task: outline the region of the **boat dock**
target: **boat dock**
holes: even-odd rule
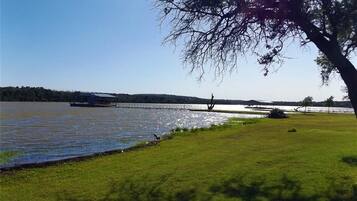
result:
[[[161,109],[178,110],[189,110],[193,108],[192,106],[184,104],[180,105],[180,104],[171,105],[173,104],[153,104],[141,103],[143,104],[137,103],[118,103],[114,106],[117,108],[122,108],[139,109]]]

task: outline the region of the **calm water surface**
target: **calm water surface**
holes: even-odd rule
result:
[[[6,167],[29,163],[50,161],[91,154],[110,150],[126,148],[132,146],[141,141],[153,140],[153,134],[163,135],[167,133],[172,129],[178,127],[184,127],[188,128],[199,127],[206,127],[212,124],[222,123],[231,117],[240,117],[244,118],[261,117],[260,115],[226,114],[221,113],[191,112],[187,110],[175,110],[171,108],[204,108],[206,105],[184,105],[150,104],[154,107],[168,108],[166,109],[144,109],[122,108],[90,108],[70,107],[68,103],[12,102],[0,102],[1,111],[0,138],[0,151],[15,151],[19,154],[6,163],[0,164],[0,167]]]

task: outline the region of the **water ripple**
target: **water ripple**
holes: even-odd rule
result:
[[[188,128],[199,127],[205,127],[215,124],[221,123],[234,116],[247,117],[257,117],[257,115],[249,115],[227,114],[200,112],[191,112],[187,110],[175,110],[163,109],[157,110],[122,108],[81,108],[69,107],[68,103],[11,103],[1,102],[0,147],[0,151],[14,151],[21,153],[6,163],[0,165],[0,167],[7,167],[21,164],[50,161],[91,154],[116,149],[126,148],[139,142],[153,139],[153,134],[162,135],[177,127],[184,127]]]

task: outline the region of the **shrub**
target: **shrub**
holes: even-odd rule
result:
[[[277,108],[273,108],[275,109],[272,109],[268,115],[268,118],[286,118],[288,117],[283,110]]]

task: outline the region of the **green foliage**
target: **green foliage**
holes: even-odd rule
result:
[[[42,101],[47,102],[45,101],[60,102],[66,102],[77,101],[81,99],[80,92],[59,91],[51,90],[40,87],[1,87],[0,90],[0,101]]]
[[[321,73],[320,71],[321,79],[323,84],[328,85],[331,74],[336,73],[337,71],[337,67],[331,63],[328,59],[323,53],[319,52],[319,54],[315,61],[321,68]]]

